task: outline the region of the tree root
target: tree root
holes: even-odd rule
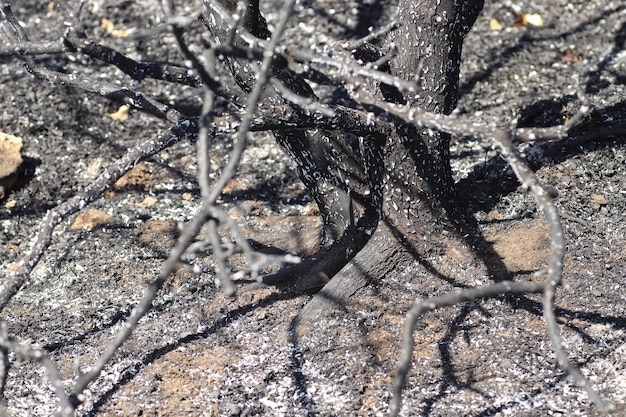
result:
[[[350,297],[376,279],[382,277],[391,272],[397,267],[412,259],[409,253],[395,237],[389,228],[384,226],[379,226],[367,244],[333,276],[303,309],[299,315],[302,321],[315,320],[333,309],[344,309]]]

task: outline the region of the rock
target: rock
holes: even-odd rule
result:
[[[4,199],[12,187],[23,170],[23,160],[21,156],[21,151],[23,144],[22,138],[1,132],[0,133],[0,200]]]
[[[87,209],[82,212],[78,215],[73,223],[70,227],[70,229],[75,230],[79,229],[92,230],[97,227],[112,223],[114,222],[114,218],[111,216],[99,210],[95,209]]]

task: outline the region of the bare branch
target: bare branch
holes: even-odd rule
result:
[[[197,87],[202,86],[202,80],[196,75],[192,74],[188,68],[184,68],[171,65],[151,62],[142,62],[131,59],[122,53],[112,48],[99,44],[92,40],[86,39],[78,42],[76,45],[70,44],[75,50],[88,56],[113,65],[129,76],[134,80],[140,81],[146,78],[151,78],[164,81]],[[67,43],[72,42],[67,38]]]
[[[66,48],[62,46],[57,42],[22,42],[18,43],[6,43],[0,47],[0,57],[21,56],[49,55],[52,54],[62,54],[67,52]]]
[[[28,66],[28,70],[34,75],[55,84],[77,87],[89,92],[100,94],[101,96],[118,100],[134,108],[141,110],[175,124],[181,118],[181,114],[176,110],[167,105],[161,103],[141,93],[125,88],[119,88],[109,84],[94,81],[92,78],[80,76],[75,73],[69,74],[64,74],[41,67]]]
[[[400,22],[393,21],[388,24],[382,27],[359,39],[352,41],[344,42],[341,46],[345,49],[350,50],[359,48],[371,42],[384,36],[400,27]]]
[[[273,87],[280,93],[283,98],[307,111],[319,113],[327,117],[331,118],[335,116],[334,110],[320,104],[314,97],[304,97],[293,92],[288,88],[279,80],[273,77],[270,81]]]
[[[176,270],[183,255],[200,231],[205,222],[211,218],[212,207],[229,179],[234,175],[236,166],[245,147],[245,137],[249,130],[254,109],[260,98],[262,89],[268,81],[273,55],[269,52],[263,61],[257,77],[257,83],[249,97],[248,102],[249,113],[242,123],[229,165],[208,195],[204,197],[202,206],[198,213],[185,228],[157,278],[151,282],[145,290],[140,302],[133,310],[122,328],[93,366],[81,375],[74,385],[71,396],[72,404],[79,404],[82,399],[82,394],[85,389],[101,372],[114,355],[117,350],[130,336],[136,327],[140,319],[150,310],[154,298],[169,276]],[[284,27],[293,6],[293,1],[287,0],[274,38],[270,41],[269,45],[275,45]],[[214,242],[213,249],[219,248],[219,242]]]
[[[427,312],[473,300],[492,298],[507,294],[525,294],[543,292],[543,283],[522,283],[507,281],[503,281],[487,286],[469,289],[459,289],[442,296],[430,298],[426,300],[418,301],[413,305],[407,314],[403,327],[403,335],[401,355],[393,387],[393,397],[390,404],[389,417],[396,417],[401,410],[402,392],[411,365],[414,342],[413,332],[418,319],[422,315]]]

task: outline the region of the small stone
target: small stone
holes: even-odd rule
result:
[[[15,183],[20,174],[23,170],[23,160],[21,156],[21,151],[23,143],[22,138],[12,135],[0,132],[0,200],[4,198]]]
[[[92,230],[97,227],[103,225],[112,223],[114,220],[114,218],[103,212],[96,209],[89,209],[80,213],[76,218],[74,222],[69,228],[74,230],[81,229]]]
[[[591,206],[596,210],[600,208],[600,207],[608,204],[608,202],[604,196],[605,195],[597,194],[593,194],[591,197]]]
[[[155,197],[149,196],[142,201],[142,202],[138,204],[141,207],[152,207],[156,205],[157,200]]]
[[[226,411],[225,415],[232,417],[240,416],[242,412],[242,410],[240,406],[236,404],[230,403],[232,404],[227,404],[225,407]]]

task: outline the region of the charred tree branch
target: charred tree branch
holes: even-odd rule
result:
[[[72,390],[71,401],[74,406],[80,404],[83,391],[93,380],[99,376],[102,370],[111,359],[120,346],[128,339],[137,326],[140,319],[150,310],[153,300],[167,279],[177,268],[181,259],[205,223],[212,218],[213,207],[219,195],[228,181],[235,173],[236,168],[245,147],[245,138],[248,133],[256,105],[260,99],[262,90],[269,79],[273,55],[267,52],[259,71],[255,87],[248,99],[248,112],[237,135],[236,145],[227,168],[208,194],[203,197],[203,204],[198,213],[185,228],[157,278],[151,282],[145,290],[141,300],[134,309],[122,328],[93,366],[79,377]],[[286,0],[279,24],[274,38],[270,41],[269,46],[275,45],[284,27],[293,7],[293,0]],[[213,233],[213,250],[220,251],[220,243],[216,233]],[[205,114],[209,113],[210,109],[205,109]],[[227,284],[227,288],[234,288]]]

